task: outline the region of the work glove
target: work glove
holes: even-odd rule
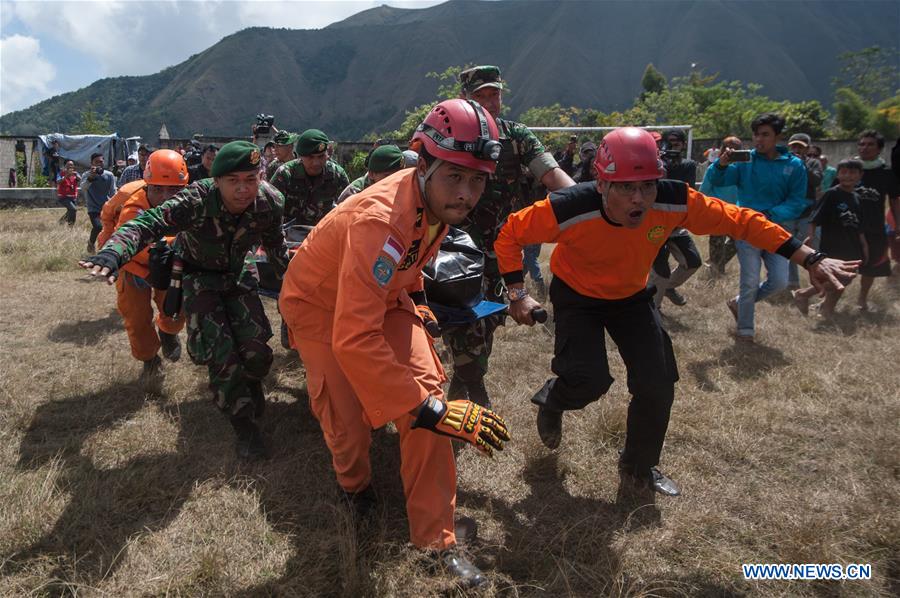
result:
[[[108,250],[102,250],[95,255],[80,261],[79,265],[90,270],[89,274],[96,276],[101,276],[106,277],[109,281],[114,281],[118,274],[118,257],[115,252]]]
[[[424,304],[418,305],[417,303],[416,308],[417,313],[422,321],[427,331],[431,337],[436,338],[441,335],[440,327],[436,317],[428,305]]]
[[[459,400],[444,402],[429,396],[422,405],[418,415],[411,428],[425,428],[434,432],[470,443],[487,456],[493,456],[493,449],[503,450],[503,443],[511,440],[506,424],[499,415],[468,400]]]

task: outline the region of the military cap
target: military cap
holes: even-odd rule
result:
[[[297,135],[286,131],[282,130],[275,135],[273,139],[274,143],[278,145],[294,145],[297,140]]]
[[[210,170],[210,177],[223,176],[233,172],[240,172],[255,171],[259,169],[260,159],[260,151],[256,145],[247,141],[233,141],[224,145],[217,154]]]
[[[300,134],[297,144],[297,151],[298,155],[303,156],[324,152],[327,148],[330,141],[326,134],[320,130],[316,129],[309,129]]]
[[[484,87],[493,87],[503,90],[503,85],[499,67],[487,65],[473,67],[459,72],[459,80],[465,93],[472,93]]]
[[[404,167],[404,156],[402,151],[395,145],[382,145],[373,150],[369,157],[368,170],[375,173],[385,172],[399,169]]]

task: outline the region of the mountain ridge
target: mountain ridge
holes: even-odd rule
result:
[[[721,79],[761,83],[764,93],[776,99],[817,99],[830,106],[830,78],[838,73],[837,53],[875,45],[892,46],[900,36],[900,3],[889,0],[866,3],[864,12],[856,3],[687,1],[657,2],[610,1],[601,3],[536,1],[528,2],[456,0],[420,10],[377,6],[315,31],[252,27],[229,35],[204,51],[150,76],[108,78],[0,117],[0,131],[22,134],[72,129],[86,103],[93,101],[119,133],[154,139],[163,122],[175,138],[197,133],[247,136],[255,113],[274,113],[277,127],[296,131],[315,126],[340,139],[358,138],[369,132],[395,129],[408,109],[433,100],[439,83],[424,75],[456,65],[480,63],[500,65],[512,91],[505,99],[513,119],[529,107],[557,103],[609,111],[628,107],[639,92],[644,67],[651,62],[668,77],[687,75],[693,62],[708,73],[719,73]]]

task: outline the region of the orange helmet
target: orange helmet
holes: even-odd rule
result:
[[[148,159],[144,171],[144,181],[149,184],[164,186],[184,186],[188,184],[189,177],[186,163],[182,155],[173,150],[164,149],[153,152]]]

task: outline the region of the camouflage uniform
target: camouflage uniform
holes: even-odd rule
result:
[[[335,202],[337,205],[349,197],[358,193],[375,183],[373,182],[367,173],[349,183],[341,193]]]
[[[502,149],[495,175],[491,176],[479,201],[460,228],[470,235],[477,246],[485,253],[484,288],[485,300],[502,302],[502,283],[493,246],[500,229],[509,214],[527,201],[531,193],[530,183],[525,175],[526,168],[537,181],[558,165],[535,135],[523,124],[496,118]],[[488,359],[491,352],[494,331],[504,318],[492,316],[478,321],[467,327],[453,329],[443,336],[454,357],[454,382],[479,383],[487,371]]]
[[[243,214],[231,214],[225,208],[212,178],[204,179],[191,185],[157,208],[147,210],[118,229],[102,250],[116,253],[119,264],[124,264],[149,243],[162,236],[178,234],[173,248],[184,263],[183,288],[188,337],[187,347],[193,362],[208,367],[210,388],[218,408],[231,415],[236,415],[254,402],[247,382],[259,381],[269,372],[273,354],[266,341],[273,335],[257,292],[257,281],[251,248],[261,243],[280,278],[287,266],[288,256],[281,228],[284,201],[281,193],[267,183],[261,183],[255,202]]]
[[[271,162],[266,165],[266,180],[271,181],[275,173],[279,167],[284,164],[277,158],[273,158]]]
[[[285,223],[294,220],[293,224],[314,226],[333,208],[338,197],[349,183],[349,177],[341,166],[330,160],[326,162],[323,172],[315,177],[308,177],[299,158],[288,162],[277,169],[269,182],[285,195],[285,208],[284,217]]]

